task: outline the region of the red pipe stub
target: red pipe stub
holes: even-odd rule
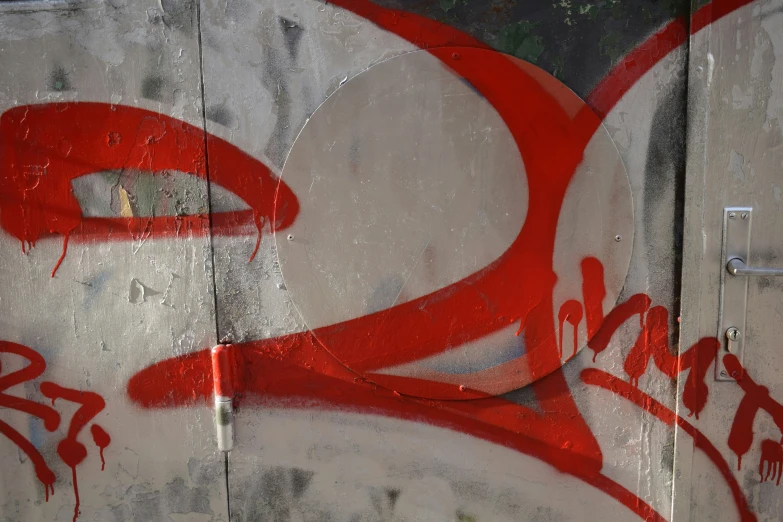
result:
[[[230,347],[222,344],[219,344],[212,348],[211,353],[213,381],[214,387],[215,397],[228,400],[232,399],[234,395],[234,389],[232,380],[231,355]]]

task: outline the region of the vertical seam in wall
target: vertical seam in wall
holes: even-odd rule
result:
[[[686,343],[693,343],[701,337],[702,312],[701,308],[702,280],[701,262],[690,262],[687,249],[697,248],[699,260],[704,258],[702,237],[704,226],[705,161],[694,166],[692,156],[700,148],[694,137],[693,132],[703,132],[702,138],[706,139],[708,107],[705,111],[704,122],[696,121],[691,113],[692,88],[699,88],[702,82],[692,80],[693,55],[692,51],[691,16],[699,9],[698,0],[692,0],[686,22],[686,84],[684,109],[686,121],[685,148],[685,173],[683,217],[683,232],[680,299],[680,318],[684,307],[696,308],[694,317],[688,317],[688,327],[684,328],[685,322],[681,323],[679,332],[678,355],[684,350],[683,335],[684,329]],[[691,520],[691,506],[693,494],[693,459],[695,452],[693,440],[683,435],[681,430],[675,426],[675,453],[671,496],[672,500],[670,522],[685,522]],[[680,458],[679,445],[689,440],[691,446],[687,458],[685,471],[689,476],[677,480],[677,468],[682,469],[682,462],[686,457]],[[678,371],[675,414],[681,417],[680,393],[683,389],[685,377]],[[681,504],[677,499],[686,493],[676,489],[678,485],[687,484],[687,504],[684,509],[677,509]],[[698,223],[689,225],[684,219],[694,212],[693,205],[697,202]],[[686,284],[683,278],[687,275],[695,278],[697,285]],[[711,31],[711,23],[706,25],[701,31]],[[709,95],[707,88],[704,102],[708,103]],[[698,185],[698,191],[694,191],[694,184]],[[698,154],[706,154],[706,148]],[[701,129],[696,126],[703,122]],[[699,234],[694,238],[694,232]],[[708,372],[707,379],[712,374]]]
[[[685,273],[686,252],[685,251],[686,243],[685,239],[686,229],[685,219],[687,202],[686,198],[689,157],[689,146],[688,131],[690,122],[689,107],[690,86],[691,42],[690,33],[693,8],[693,2],[689,2],[689,7],[685,19],[685,39],[684,88],[682,94],[683,98],[684,126],[683,140],[685,139],[682,168],[683,178],[675,189],[676,198],[682,198],[682,204],[679,215],[673,218],[680,221],[681,228],[679,273],[679,296],[677,306],[677,337],[678,357],[682,355],[683,351],[682,339],[683,331],[681,320],[683,307],[683,280]],[[670,507],[670,521],[674,522],[675,516],[676,488],[678,483],[676,476],[678,464],[677,452],[678,444],[683,440],[675,422],[674,431],[674,444],[671,474]],[[680,393],[683,383],[682,370],[678,367],[676,387],[675,415],[680,416],[682,409],[680,403]]]
[[[226,485],[227,507],[227,511],[228,521],[231,522],[231,507],[230,500],[229,477],[229,460],[230,452],[226,451],[227,452],[223,452],[224,460],[224,469]]]
[[[682,197],[682,213],[674,218],[681,220],[681,245],[679,294],[677,317],[682,318],[683,302],[683,295],[686,255],[686,242],[685,238],[686,230],[685,220],[687,201],[687,185],[689,158],[689,136],[690,116],[689,112],[691,49],[691,20],[695,1],[690,1],[685,20],[685,60],[684,69],[685,75],[683,95],[684,124],[685,128],[683,135],[685,142],[683,158],[683,177],[681,191],[676,197]],[[682,441],[681,433],[675,422],[674,429],[674,443],[671,476],[672,477],[670,495],[671,503],[669,520],[675,522],[675,508],[678,482],[676,476],[678,464],[678,446]],[[680,393],[683,383],[681,368],[677,368],[675,415],[680,416],[682,409],[680,403]],[[682,356],[683,350],[682,340],[683,334],[682,323],[678,322],[678,356]]]
[[[214,314],[215,318],[215,339],[220,341],[216,276],[216,268],[214,252],[213,229],[213,220],[211,204],[211,188],[208,143],[205,94],[203,45],[201,21],[201,9],[200,0],[192,0],[196,6],[197,32],[199,59],[199,80],[200,86],[202,126],[204,149],[205,174],[207,189],[207,204],[209,235],[209,243]],[[227,514],[229,522],[231,518],[231,510],[229,480],[229,461],[228,452],[222,452],[224,459],[224,467]]]
[[[200,9],[200,4],[199,0],[193,0],[196,4],[199,59],[199,75],[201,102],[201,111],[203,135],[205,168],[205,173],[207,189],[207,201],[208,221],[209,227],[211,272],[213,296],[213,303],[215,318],[215,328],[216,338],[219,342],[219,322],[217,300],[217,291],[216,284],[214,248],[212,231],[213,227],[213,218],[211,208],[211,187],[208,146],[205,100],[205,93],[203,48]]]

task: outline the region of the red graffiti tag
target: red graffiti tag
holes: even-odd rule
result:
[[[288,397],[286,405],[316,401],[405,418],[426,417],[428,421],[506,445],[536,457],[608,493],[646,520],[664,519],[633,494],[601,474],[602,460],[600,449],[578,409],[561,372],[551,373],[561,365],[553,323],[552,292],[556,278],[552,268],[555,231],[564,195],[589,140],[601,122],[586,106],[571,118],[548,88],[530,67],[496,53],[464,48],[457,58],[447,50],[431,49],[431,53],[445,62],[457,74],[467,79],[500,113],[515,138],[526,165],[531,206],[525,224],[517,239],[500,259],[482,271],[437,292],[387,310],[328,327],[271,340],[232,345],[236,392],[246,400]],[[539,402],[540,412],[501,398],[487,398],[475,401],[425,400],[404,396],[410,394],[446,399],[487,397],[485,392],[432,381],[379,374],[375,370],[435,354],[507,326],[510,320],[523,325],[530,370],[539,380],[532,385]],[[211,366],[207,352],[157,364],[133,377],[127,386],[132,399],[145,406],[168,406],[211,395]],[[343,365],[372,374],[372,384],[359,379]],[[368,339],[380,339],[371,350],[367,350]],[[523,260],[531,269],[523,271],[516,269]],[[325,345],[337,359],[319,348]]]
[[[255,226],[257,252],[263,225],[268,222],[272,231],[288,227],[298,212],[298,201],[288,187],[274,176],[268,168],[226,141],[205,133],[202,129],[164,115],[133,107],[83,102],[18,106],[0,115],[0,227],[22,242],[23,251],[45,235],[58,234],[63,236],[63,252],[51,275],[64,259],[69,240],[109,240],[140,236],[177,237],[181,234],[202,235],[210,233],[210,216],[206,214],[178,216],[120,217],[84,217],[70,182],[79,177],[108,170],[135,169],[157,175],[173,170],[207,179],[206,157],[209,157],[209,181],[241,196],[251,210],[212,213],[211,218],[211,234],[247,234],[249,223]],[[270,218],[276,189],[277,205],[275,221]]]
[[[583,111],[574,121],[562,120],[556,104],[499,56],[480,66],[470,52],[457,56],[433,49],[432,53],[469,81],[493,104],[513,133],[528,168],[531,202],[539,201],[535,233],[523,228],[519,237],[529,238],[541,250],[532,253],[540,279],[531,282],[512,269],[525,247],[516,242],[496,263],[448,288],[405,305],[329,327],[273,339],[233,345],[235,386],[241,401],[268,403],[283,399],[287,407],[338,407],[426,421],[517,449],[577,477],[619,500],[645,520],[663,520],[646,503],[600,473],[602,462],[601,451],[577,409],[562,375],[558,370],[530,385],[540,403],[540,412],[469,389],[456,397],[482,399],[470,401],[424,400],[394,392],[401,387],[428,396],[454,397],[454,386],[372,373],[386,366],[416,360],[497,330],[509,316],[520,322],[528,348],[537,349],[534,366],[540,377],[550,371],[563,342],[553,343],[551,291],[553,280],[550,254],[563,191],[595,125],[593,118]],[[624,368],[634,382],[646,371],[650,357],[661,372],[672,377],[688,369],[685,405],[698,415],[706,401],[705,372],[716,353],[716,339],[704,339],[681,356],[671,354],[668,344],[668,312],[652,305],[648,295],[636,295],[603,316],[602,301],[604,296],[602,266],[594,259],[583,262],[585,314],[590,346],[597,355],[606,348],[612,335],[628,318],[638,314],[642,331]],[[132,377],[127,388],[132,399],[144,407],[169,407],[206,400],[212,392],[209,353],[204,351],[156,364]],[[686,39],[685,23],[681,19],[667,26],[618,65],[590,98],[602,116],[644,73]],[[446,45],[483,45],[445,25],[364,1],[337,0],[337,4],[426,49]],[[723,458],[693,427],[632,386],[619,380],[614,389],[672,425],[676,422],[693,436],[699,446],[718,464]],[[722,470],[745,520],[755,520],[727,465]],[[581,306],[572,302],[557,317],[578,327]],[[568,136],[560,135],[536,116],[550,111],[558,130],[567,129]],[[380,387],[356,376],[337,361],[369,373]],[[492,310],[475,301],[472,293],[491,296]],[[501,78],[516,90],[513,100],[496,81]],[[377,350],[366,351],[366,339],[383,339]],[[539,105],[521,116],[527,95]],[[546,141],[527,134],[526,124],[536,127]],[[321,342],[338,357],[334,358],[318,349]],[[552,163],[552,177],[547,179],[543,167]]]
[[[486,46],[446,25],[400,11],[385,9],[365,0],[337,0],[336,5],[352,11],[430,51],[483,94],[498,111],[515,138],[528,170],[531,206],[528,219],[516,241],[499,260],[474,275],[423,298],[375,314],[310,332],[233,346],[235,387],[244,400],[286,399],[292,407],[313,407],[313,402],[411,419],[423,419],[528,453],[614,497],[645,520],[664,520],[639,498],[601,474],[602,456],[598,445],[577,408],[561,372],[562,325],[565,320],[577,329],[583,310],[576,302],[560,313],[560,337],[554,331],[552,250],[563,196],[586,144],[601,121],[586,107],[571,119],[532,71],[501,55],[467,51],[457,56],[436,48],[443,45]],[[279,230],[294,220],[298,206],[295,196],[262,165],[225,144],[228,158],[224,163],[218,150],[223,142],[172,118],[127,107],[80,103],[19,107],[0,117],[0,153],[4,162],[0,188],[0,226],[31,247],[44,234],[61,234],[64,238],[63,260],[69,237],[117,238],[113,230],[152,230],[162,235],[178,235],[183,221],[172,218],[84,218],[69,185],[78,176],[109,169],[140,168],[155,173],[167,168],[189,172],[221,185],[221,164],[226,177],[253,170],[246,183],[226,187],[245,197],[259,235],[263,221],[270,221],[272,230]],[[509,324],[517,321],[525,337],[539,410],[535,411],[502,398],[448,384],[379,374],[380,368],[420,359],[484,336]],[[638,313],[643,330],[624,368],[634,383],[646,370],[650,359],[669,377],[689,368],[686,405],[697,415],[707,401],[703,361],[710,358],[713,340],[699,344],[678,358],[669,352],[667,311],[652,306],[648,296],[637,295],[603,316],[603,276],[586,272],[603,267],[595,260],[585,260],[584,314],[591,346],[599,354],[619,326]],[[211,368],[207,351],[156,364],[133,377],[127,388],[132,399],[147,407],[169,407],[207,398],[211,392]],[[685,39],[684,23],[677,20],[624,60],[591,95],[591,103],[602,117],[638,78]],[[85,458],[75,436],[94,417],[97,400],[79,395],[81,418],[74,418],[57,452],[72,469]],[[248,215],[213,216],[213,233],[250,222]],[[63,131],[72,129],[75,121],[79,127],[79,143],[62,146]],[[445,398],[480,399],[472,401],[421,400],[393,391],[404,388],[409,393]],[[111,439],[95,424],[91,433],[101,452]],[[74,400],[69,390],[51,385],[48,397]],[[189,222],[189,233],[205,233],[204,215]],[[257,190],[257,182],[279,186],[276,206],[269,190]],[[373,384],[357,377],[340,362],[372,376]],[[634,387],[624,383],[615,390],[632,398]],[[367,352],[367,338],[382,340]],[[524,258],[530,273],[516,269]],[[247,163],[248,169],[234,168],[239,160]],[[210,157],[209,170],[205,164],[205,149]],[[508,367],[490,370],[508,373]]]
[[[728,441],[729,448],[738,456],[738,467],[741,466],[742,458],[750,448],[754,439],[753,428],[754,420],[760,411],[766,411],[772,418],[779,430],[783,433],[783,406],[771,397],[767,388],[759,385],[752,379],[742,367],[735,355],[727,354],[723,359],[725,367],[731,376],[735,378],[745,394],[738,407]],[[767,444],[762,446],[762,464],[766,460],[776,461],[777,452]]]
[[[771,479],[776,481],[776,485],[780,485],[781,476],[783,475],[783,441],[780,442],[767,439],[761,443],[761,456],[759,466],[760,481],[763,482],[769,480],[771,474]],[[767,472],[764,476],[764,465],[767,464]]]
[[[649,395],[642,392],[634,386],[603,371],[595,369],[587,369],[582,371],[581,376],[583,382],[606,389],[623,398],[632,402],[640,408],[654,415],[660,420],[670,426],[676,425],[692,437],[696,447],[705,453],[719,471],[730,488],[734,500],[739,510],[742,522],[754,522],[758,519],[750,510],[747,500],[743,494],[727,463],[718,450],[699,430]]]
[[[34,416],[43,420],[45,428],[51,432],[58,428],[60,421],[60,416],[58,412],[48,406],[25,399],[8,395],[4,393],[8,388],[37,378],[46,370],[46,364],[43,358],[35,351],[25,346],[5,341],[0,341],[0,353],[8,353],[18,355],[27,360],[30,364],[22,369],[2,376],[2,367],[0,363],[0,407],[8,408]],[[17,445],[30,459],[33,464],[38,479],[44,485],[47,501],[50,491],[54,492],[53,485],[55,481],[55,476],[38,451],[30,442],[5,422],[0,421],[0,432]]]
[[[637,386],[639,378],[644,375],[651,359],[662,373],[673,379],[685,370],[689,370],[682,398],[684,404],[696,418],[706,405],[708,390],[705,380],[707,371],[715,360],[721,344],[714,338],[704,338],[689,349],[678,355],[672,355],[669,346],[669,315],[667,310],[660,306],[650,308],[651,300],[646,294],[636,294],[618,306],[604,319],[601,303],[605,295],[603,283],[603,268],[596,258],[587,258],[582,262],[584,302],[587,312],[588,346],[595,351],[596,356],[606,348],[613,334],[630,318],[638,314],[642,331],[624,362],[624,369],[632,385]]]
[[[234,391],[240,405],[261,405],[273,407],[334,409],[379,414],[401,419],[418,420],[472,435],[532,456],[605,492],[646,520],[664,521],[663,517],[629,491],[601,474],[602,458],[600,450],[578,411],[571,409],[572,397],[563,391],[565,384],[559,371],[531,385],[539,402],[536,411],[501,397],[492,397],[469,401],[446,401],[422,399],[399,394],[359,378],[320,347],[316,339],[308,332],[278,338],[230,345]],[[132,400],[147,408],[169,407],[210,401],[213,388],[210,350],[206,350],[168,361],[163,361],[135,375],[127,386]]]
[[[105,406],[105,402],[101,396],[92,392],[86,392],[64,388],[52,382],[42,382],[39,389],[43,395],[51,399],[53,407],[58,397],[81,405],[74,415],[69,426],[67,437],[58,444],[57,453],[66,464],[71,467],[74,491],[76,503],[74,510],[74,522],[78,516],[80,504],[76,472],[76,466],[82,462],[87,456],[87,451],[85,446],[76,440],[80,432]],[[110,438],[100,426],[93,425],[93,437],[100,450],[103,470],[103,450],[110,442]]]
[[[71,419],[66,437],[57,445],[57,452],[64,463],[71,467],[76,505],[74,509],[74,522],[79,514],[79,498],[75,467],[87,457],[86,447],[76,440],[81,431],[105,406],[105,400],[97,393],[80,391],[62,387],[52,382],[40,382],[40,393],[52,401],[52,407],[25,399],[8,395],[4,391],[8,388],[37,378],[43,374],[46,368],[45,360],[34,349],[15,343],[0,340],[0,353],[8,353],[21,356],[30,363],[22,369],[3,376],[0,365],[0,406],[35,416],[43,420],[45,428],[51,432],[59,427],[61,418],[59,414],[53,407],[57,398],[81,405]],[[55,475],[45,462],[38,450],[23,436],[4,422],[0,420],[0,432],[17,445],[32,461],[38,478],[44,486],[47,502],[50,494],[54,492]],[[99,448],[103,465],[103,450],[110,444],[111,438],[99,425],[93,423],[91,430],[94,441]]]

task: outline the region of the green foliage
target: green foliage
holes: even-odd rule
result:
[[[559,55],[554,58],[553,62],[553,66],[552,75],[561,80],[561,82],[564,78],[564,69],[565,67],[563,55]]]
[[[615,63],[622,54],[621,43],[622,43],[620,34],[615,33],[605,33],[599,41],[599,52],[603,55],[608,57],[612,63]]]
[[[447,13],[456,7],[458,3],[465,5],[467,4],[467,0],[439,0],[439,5],[442,10]]]
[[[536,63],[538,59],[544,51],[543,38],[533,33],[538,25],[525,21],[521,21],[508,25],[503,28],[499,36],[497,49],[532,63]]]

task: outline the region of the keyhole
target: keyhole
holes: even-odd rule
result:
[[[735,343],[740,339],[741,335],[739,329],[735,327],[731,327],[726,330],[727,346],[727,350],[734,353],[736,345]]]

